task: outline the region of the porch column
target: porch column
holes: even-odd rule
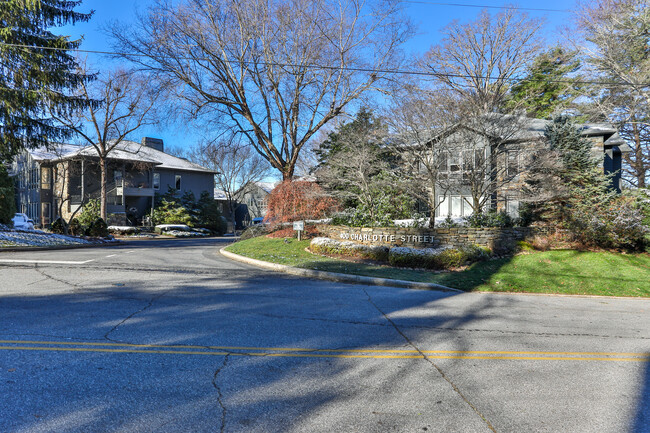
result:
[[[83,158],[81,160],[81,204],[83,204],[85,192],[85,162]]]

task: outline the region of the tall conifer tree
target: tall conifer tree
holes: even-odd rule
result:
[[[69,95],[67,90],[75,88],[83,81],[89,81],[94,77],[79,72],[76,58],[68,51],[79,47],[81,40],[71,41],[69,37],[52,33],[50,28],[89,20],[93,12],[86,14],[73,11],[82,1],[46,0],[1,0],[0,8],[0,160],[7,160],[24,148],[47,146],[49,142],[68,138],[71,134],[70,130],[56,125],[47,114],[49,106],[56,112],[86,106],[89,102]]]

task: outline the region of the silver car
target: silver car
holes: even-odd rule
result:
[[[13,220],[14,228],[19,229],[25,229],[34,230],[34,221],[27,216],[26,214],[22,213],[15,213]]]

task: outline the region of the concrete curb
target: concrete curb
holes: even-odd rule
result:
[[[279,272],[305,277],[315,278],[338,282],[372,285],[396,287],[412,289],[431,290],[446,292],[467,293],[463,291],[432,283],[425,283],[391,279],[370,277],[330,272],[305,269],[267,262],[242,256],[225,250],[226,246],[219,250],[222,255],[230,259],[263,268]]]

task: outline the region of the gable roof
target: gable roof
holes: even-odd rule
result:
[[[542,140],[545,138],[545,133],[546,129],[552,122],[552,120],[541,119],[495,114],[484,120],[488,122],[492,121],[496,122],[502,119],[513,121],[512,132],[510,136],[505,138],[490,134],[489,131],[482,131],[468,124],[458,123],[432,132],[430,140],[436,140],[452,134],[456,131],[461,128],[469,130],[481,135],[490,136],[493,138],[500,138],[506,142],[518,142]],[[582,135],[588,137],[603,136],[606,149],[615,146],[619,146],[622,152],[630,152],[631,148],[619,134],[617,130],[613,125],[606,123],[587,123],[576,125]],[[515,122],[520,123],[517,129]],[[498,131],[497,125],[494,132]]]
[[[214,171],[199,165],[191,162],[184,158],[177,157],[133,141],[124,140],[117,145],[109,154],[108,159],[118,161],[139,162],[151,164],[160,169],[180,170],[197,172],[212,173],[216,173]],[[97,158],[97,152],[93,146],[82,146],[67,144],[56,144],[54,148],[49,150],[44,148],[33,149],[28,151],[35,160],[42,161],[51,161],[72,159],[80,157],[93,158]]]

